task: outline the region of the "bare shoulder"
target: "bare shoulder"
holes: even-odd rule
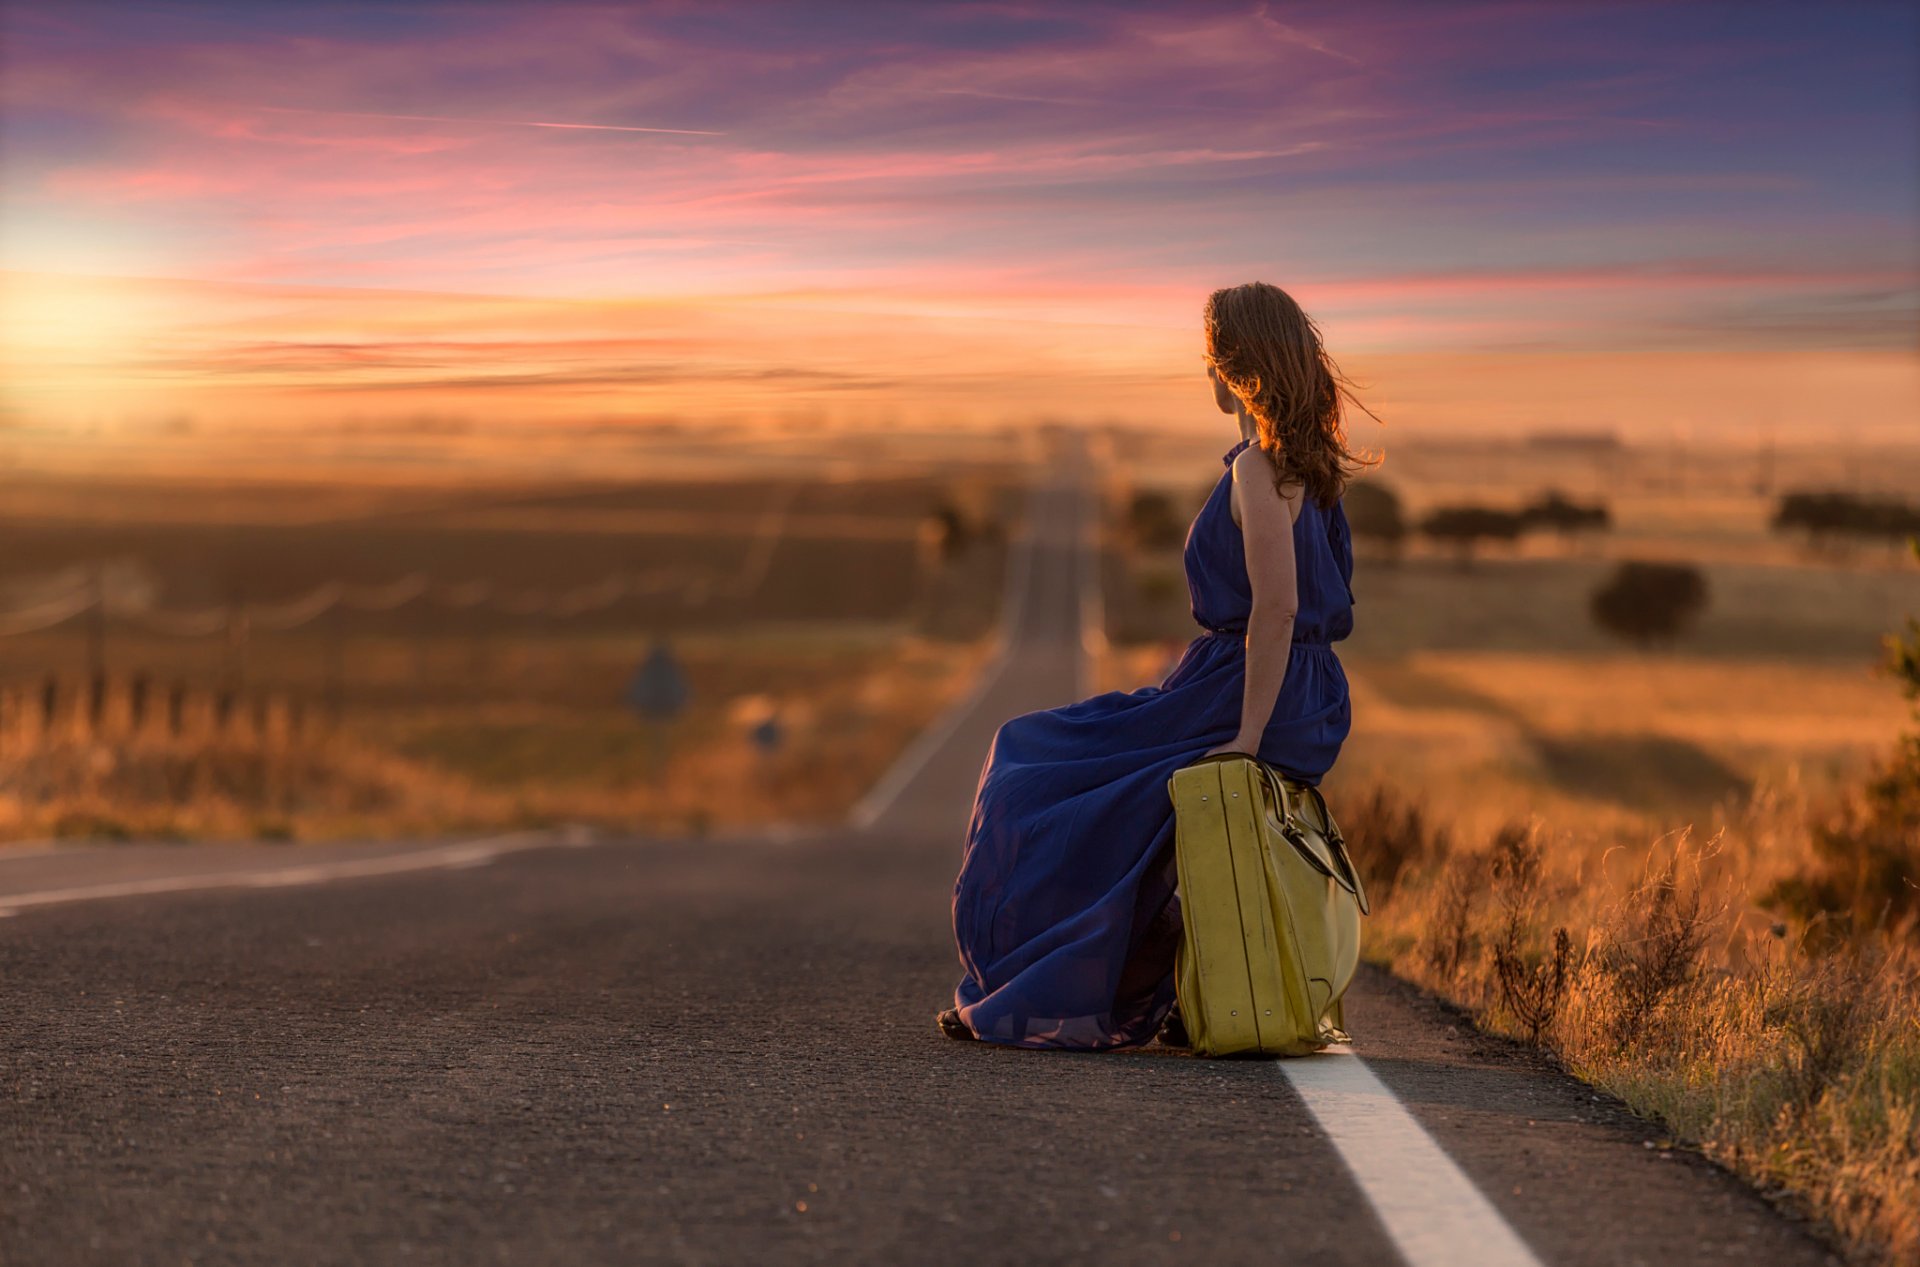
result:
[[[1298,518],[1305,487],[1296,479],[1288,480],[1276,489],[1275,483],[1276,469],[1269,455],[1259,445],[1250,445],[1233,460],[1232,468],[1236,501],[1242,505],[1249,504],[1242,500],[1250,495],[1252,504],[1285,505],[1289,519]]]
[[[1258,443],[1249,443],[1233,459],[1232,466],[1237,476],[1256,470],[1270,473],[1273,470],[1271,460],[1263,448]]]

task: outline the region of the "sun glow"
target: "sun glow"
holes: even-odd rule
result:
[[[743,45],[669,13],[558,5],[421,11],[395,28],[262,6],[228,7],[217,42],[176,15],[131,6],[110,22],[0,5],[10,64],[0,87],[0,304],[0,409],[14,427],[104,434],[190,416],[195,426],[405,428],[424,415],[465,425],[844,422],[946,428],[1055,419],[1202,428],[1217,423],[1197,368],[1200,305],[1211,288],[1260,277],[1293,292],[1398,432],[1575,427],[1656,436],[1771,427],[1899,436],[1920,412],[1909,186],[1877,176],[1833,183],[1810,155],[1781,146],[1780,124],[1813,127],[1797,98],[1713,61],[1685,104],[1646,95],[1634,79],[1590,81],[1592,63],[1636,64],[1637,38],[1612,21],[1567,65],[1551,5],[1510,21],[1416,5],[1387,20],[1330,16],[1308,45],[1253,14],[1203,6],[1115,15],[1067,5],[1044,37],[1013,12],[979,15],[994,37],[953,42],[949,20],[899,15],[899,30],[820,32],[783,10],[762,15],[782,39]],[[1912,114],[1888,63],[1873,72],[1885,114],[1825,120],[1865,156],[1910,155]],[[1483,87],[1523,48],[1555,87]],[[1622,117],[1669,121],[1618,145]],[[1725,227],[1759,201],[1770,211],[1736,235]]]

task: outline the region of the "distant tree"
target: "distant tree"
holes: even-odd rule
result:
[[[1178,548],[1184,544],[1187,525],[1171,496],[1160,490],[1141,490],[1134,493],[1127,511],[1127,529],[1136,546],[1146,549],[1165,549]]]
[[[1468,565],[1477,546],[1483,540],[1514,541],[1525,527],[1521,516],[1515,512],[1482,506],[1464,505],[1437,508],[1421,519],[1420,532],[1434,540],[1451,544],[1462,566]]]
[[[1708,591],[1704,574],[1690,565],[1628,560],[1620,564],[1608,581],[1593,592],[1590,601],[1590,616],[1604,631],[1646,646],[1673,639],[1690,626],[1707,607]]]
[[[1920,508],[1896,498],[1869,498],[1842,491],[1802,491],[1789,492],[1781,497],[1771,521],[1773,530],[1785,532],[1804,532],[1812,545],[1823,546],[1848,537],[1881,539],[1897,546],[1920,530]]]
[[[1360,481],[1350,485],[1345,492],[1343,504],[1350,529],[1356,538],[1376,541],[1382,544],[1391,552],[1397,554],[1410,530],[1400,499],[1391,486],[1378,481]]]
[[[1611,524],[1610,512],[1604,504],[1580,504],[1568,498],[1558,490],[1549,490],[1519,511],[1524,527],[1549,529],[1567,538],[1585,532],[1606,530]]]
[[[1844,530],[1851,513],[1852,497],[1846,493],[1797,491],[1785,494],[1780,499],[1769,525],[1777,532],[1804,532],[1812,543],[1817,545]]]

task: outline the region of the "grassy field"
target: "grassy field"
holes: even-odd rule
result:
[[[702,830],[770,821],[821,821],[843,814],[915,732],[967,686],[994,629],[1009,537],[1019,530],[1021,469],[987,461],[923,466],[843,460],[786,474],[623,481],[330,484],[292,480],[47,478],[6,493],[11,548],[0,610],[30,612],[72,593],[108,595],[108,611],[0,639],[0,837],[304,837],[420,833],[558,820]],[[635,715],[626,693],[639,665],[660,645],[671,649],[688,693],[684,712],[661,722]]]
[[[1450,553],[1414,542],[1391,558],[1361,541],[1355,579],[1355,632],[1338,648],[1354,689],[1354,733],[1332,780],[1355,785],[1385,777],[1461,809],[1526,801],[1595,824],[1653,827],[1703,820],[1717,801],[1783,778],[1837,786],[1890,741],[1906,715],[1898,694],[1874,672],[1882,637],[1920,608],[1920,566],[1878,546],[1814,557],[1803,543],[1767,531],[1771,502],[1720,470],[1721,492],[1704,496],[1712,470],[1702,470],[1683,489],[1634,491],[1612,503],[1614,530],[1572,543],[1541,533],[1514,550],[1490,549],[1464,569]],[[1113,655],[1101,678],[1106,689],[1126,689],[1156,680],[1193,629],[1178,549],[1131,544],[1117,504],[1145,483],[1122,472],[1113,493],[1104,579]],[[1710,603],[1695,627],[1671,646],[1648,652],[1623,645],[1590,621],[1587,597],[1620,559],[1657,557],[1690,560],[1705,574]],[[1519,503],[1567,476],[1567,457],[1508,454],[1471,495],[1488,504]],[[1411,511],[1466,493],[1465,461],[1429,456],[1424,465],[1446,482],[1440,494],[1404,477],[1392,484]],[[1217,475],[1188,456],[1190,479],[1161,478],[1189,516]],[[1884,464],[1920,475],[1920,461]]]
[[[633,830],[707,831],[763,823],[831,821],[843,815],[911,738],[967,687],[988,649],[985,641],[950,642],[897,633],[842,630],[772,640],[694,636],[678,646],[694,700],[672,723],[648,723],[611,700],[591,707],[548,698],[444,700],[350,711],[339,725],[289,734],[284,713],[270,710],[264,731],[250,714],[229,733],[213,733],[196,717],[185,735],[66,732],[7,740],[0,786],[0,833],[9,838],[279,839],[442,834],[449,831],[586,822]],[[585,693],[597,677],[617,689],[640,647],[610,639],[541,650],[570,658],[574,690]],[[778,721],[779,743],[767,748],[755,742],[752,729],[770,717]]]
[[[928,576],[920,537],[928,514],[949,501],[986,524],[1004,526],[1016,509],[1005,495],[1006,471],[988,467],[970,473],[738,479],[608,486],[591,484],[349,489],[299,484],[237,487],[224,483],[45,483],[13,495],[8,517],[9,556],[0,596],[21,607],[99,566],[126,601],[126,634],[138,636],[142,608],[190,609],[239,603],[272,608],[332,582],[372,589],[412,576],[428,577],[442,593],[365,619],[343,612],[354,631],[442,636],[456,632],[544,633],[541,611],[519,612],[513,598],[586,589],[617,573],[637,577],[645,585],[611,605],[567,616],[570,629],[726,627],[769,620],[898,620]],[[63,636],[51,641],[0,640],[0,672],[41,666],[78,641]],[[459,591],[491,585],[486,600],[470,605]],[[972,613],[973,630],[992,617],[987,609]]]

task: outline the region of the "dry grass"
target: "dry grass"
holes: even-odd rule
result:
[[[987,649],[1023,504],[1023,474],[1003,457],[936,463],[827,448],[790,467],[677,474],[675,462],[632,479],[608,471],[545,479],[388,476],[382,481],[200,476],[50,478],[0,496],[17,537],[0,581],[0,610],[23,610],[99,575],[120,598],[103,624],[82,618],[0,639],[0,840],[43,836],[210,837],[397,835],[562,820],[681,830],[839,817],[916,732],[966,686]],[[667,727],[640,721],[623,704],[636,669],[664,639],[683,665],[692,703]],[[337,585],[372,591],[411,575],[430,579],[429,591],[391,607],[364,599],[290,623],[238,615]],[[143,609],[230,613],[191,637]],[[645,580],[575,608],[560,602],[611,577]],[[771,752],[752,742],[755,725],[772,715],[781,733]]]
[[[1737,802],[1764,784],[1793,788],[1806,797],[1845,786],[1883,749],[1906,715],[1898,697],[1863,664],[1777,660],[1721,661],[1690,654],[1527,655],[1438,652],[1386,658],[1347,654],[1341,656],[1352,690],[1355,724],[1333,778],[1344,787],[1389,783],[1418,788],[1427,813],[1442,816],[1459,830],[1486,836],[1497,830],[1515,805],[1526,805],[1552,821],[1576,821],[1606,843],[1630,843],[1675,822],[1708,821],[1720,802]],[[1114,646],[1103,660],[1098,690],[1125,690],[1162,679],[1182,644],[1170,641]]]
[[[1630,842],[1673,822],[1708,820],[1718,802],[1737,802],[1763,783],[1823,790],[1841,787],[1860,772],[1897,732],[1905,713],[1897,696],[1862,663],[1840,664],[1786,660],[1720,661],[1696,655],[1527,655],[1438,652],[1391,658],[1343,656],[1353,693],[1355,730],[1342,756],[1339,777],[1348,784],[1390,780],[1421,785],[1433,811],[1478,834],[1493,832],[1515,803],[1527,805],[1554,821],[1576,821],[1612,840]]]
[[[1912,924],[1858,928],[1843,941],[1760,904],[1764,894],[1811,863],[1811,833],[1824,814],[1802,788],[1766,786],[1718,819],[1702,841],[1684,829],[1628,847],[1604,844],[1591,833],[1552,832],[1538,815],[1510,821],[1489,834],[1452,836],[1433,827],[1417,802],[1382,788],[1345,802],[1343,820],[1368,871],[1396,879],[1379,887],[1367,953],[1392,969],[1470,1008],[1488,1028],[1546,1045],[1577,1075],[1611,1092],[1767,1190],[1825,1220],[1857,1261],[1911,1262],[1920,1252],[1920,963]]]
[[[92,738],[74,729],[5,737],[6,759],[0,766],[0,840],[66,836],[118,839],[307,839],[426,834],[585,821],[625,829],[705,830],[775,822],[831,821],[845,814],[911,737],[965,690],[985,660],[989,645],[898,638],[890,642],[774,648],[695,642],[682,648],[697,704],[667,730],[652,728],[610,702],[592,708],[573,701],[446,704],[351,717],[341,730],[309,727],[296,734],[275,718],[263,731],[247,726],[230,735],[143,733]],[[749,729],[770,711],[780,719],[784,739],[771,753],[752,744]],[[603,655],[614,686],[632,657],[623,645]]]

